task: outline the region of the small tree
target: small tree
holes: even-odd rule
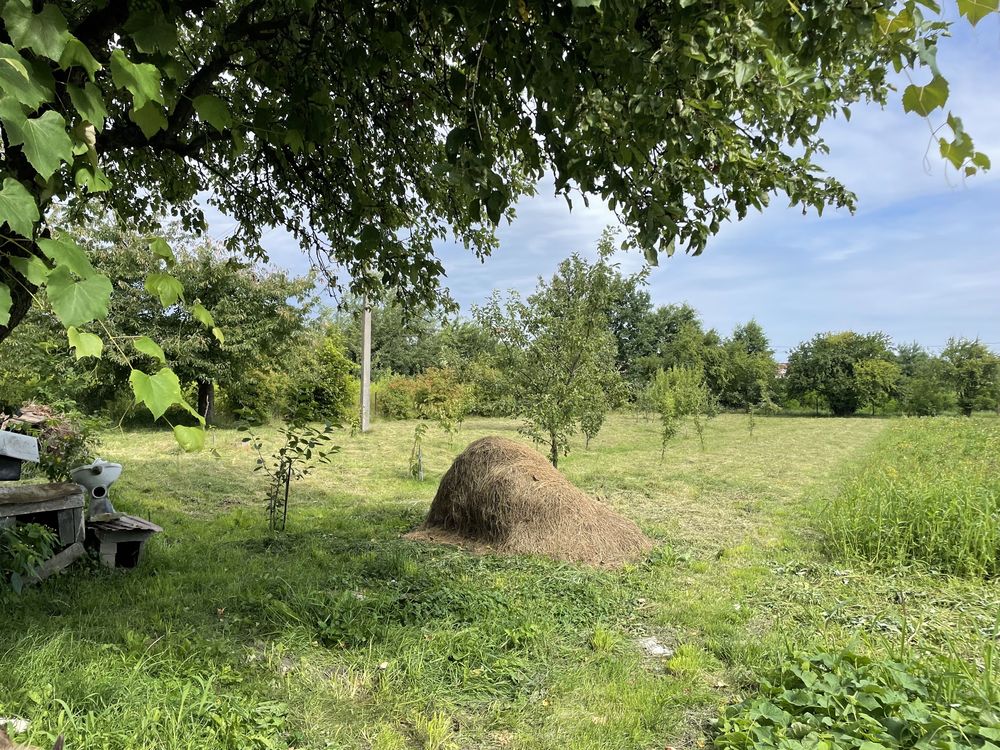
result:
[[[701,372],[695,368],[682,366],[664,370],[659,370],[648,389],[650,400],[654,405],[661,419],[661,461],[664,457],[667,445],[678,433],[685,420],[688,420],[697,433],[702,450],[705,449],[704,431],[706,419],[715,415],[715,405]]]
[[[872,359],[857,363],[854,367],[854,375],[862,404],[870,405],[873,417],[877,408],[883,405],[896,393],[901,377],[901,368],[894,362],[881,359]]]
[[[548,283],[540,280],[535,293],[524,302],[513,292],[504,305],[496,294],[485,306],[473,308],[477,321],[498,338],[499,345],[492,361],[506,376],[516,414],[524,419],[523,431],[537,442],[548,445],[551,463],[557,467],[559,455],[568,453],[570,437],[580,429],[582,420],[586,419],[591,428],[598,424],[597,413],[605,414],[611,400],[608,395],[618,388],[622,378],[615,366],[615,344],[605,312],[616,271],[606,260],[614,249],[613,235],[606,231],[599,243],[599,260],[591,264],[576,254],[562,262],[557,272]]]
[[[946,365],[946,377],[956,393],[958,407],[964,415],[970,416],[975,409],[994,408],[997,404],[997,392],[1000,381],[1000,359],[977,339],[951,338],[940,356]]]
[[[253,432],[243,439],[243,443],[250,443],[258,455],[254,471],[261,471],[270,478],[266,507],[271,531],[284,530],[286,526],[291,485],[292,481],[302,479],[310,473],[321,463],[329,463],[332,455],[340,450],[339,446],[331,445],[333,427],[329,423],[322,429],[294,422],[279,428],[278,433],[285,441],[269,458],[265,458],[263,440]]]

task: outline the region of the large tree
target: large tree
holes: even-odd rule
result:
[[[892,89],[888,69],[921,67],[934,74],[928,84],[907,86],[902,104],[922,115],[944,106],[949,90],[933,59],[945,22],[924,16],[924,0],[838,0],[809,6],[778,0],[661,3],[657,0],[564,0],[348,2],[325,0],[0,0],[0,122],[2,130],[0,221],[0,340],[22,319],[35,298],[46,300],[66,327],[86,325],[106,312],[111,285],[78,246],[49,240],[47,218],[57,202],[80,214],[92,206],[138,221],[173,213],[189,228],[203,227],[202,202],[206,199],[237,221],[231,241],[245,252],[260,253],[258,238],[271,225],[288,229],[328,274],[345,268],[360,291],[384,286],[413,299],[434,302],[443,270],[432,243],[451,233],[481,256],[494,248],[493,226],[547,172],[559,194],[603,197],[651,260],[680,246],[699,253],[724,220],[763,206],[778,192],[803,206],[853,205],[851,192],[820,169],[812,157],[826,149],[819,131],[824,121],[864,99],[884,103]],[[954,117],[948,116],[940,151],[957,166],[972,171],[987,164]],[[167,376],[155,386],[138,375],[137,398],[160,413]],[[989,3],[958,0],[959,10],[974,21],[992,11]],[[149,251],[164,256],[163,244],[153,242]]]
[[[836,416],[851,416],[868,400],[867,381],[858,378],[860,366],[873,360],[892,362],[891,341],[888,336],[880,332],[865,334],[848,332],[817,334],[812,340],[803,343],[790,353],[785,383],[789,395],[797,398],[822,397],[825,401]],[[860,369],[871,371],[872,365],[867,363]]]
[[[940,356],[946,366],[944,370],[947,380],[956,393],[957,404],[963,415],[970,416],[975,409],[994,409],[1000,404],[1000,358],[978,339],[951,338]]]

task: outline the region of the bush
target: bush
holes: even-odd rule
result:
[[[254,370],[241,384],[225,389],[219,389],[217,408],[223,409],[239,419],[254,425],[265,424],[285,411],[288,395],[291,388],[291,381],[287,373],[273,370]]]
[[[380,414],[390,419],[412,419],[419,418],[436,420],[448,429],[452,429],[463,421],[472,403],[470,389],[459,380],[455,371],[449,368],[430,368],[422,374],[410,377],[397,376],[379,384],[377,391],[376,408]]]
[[[39,462],[37,466],[28,464],[28,476],[38,472],[42,473],[51,481],[65,481],[70,479],[70,470],[91,460],[99,442],[93,433],[99,422],[78,413],[62,413],[48,406],[29,402],[22,406],[15,417],[4,420],[0,414],[0,428],[36,437],[39,445]],[[36,424],[30,424],[16,420],[18,415],[44,420]]]
[[[857,654],[847,653],[792,657],[762,684],[760,695],[725,710],[714,745],[718,750],[817,749],[857,748],[863,750],[918,748],[929,750],[956,748],[993,748],[1000,740],[1000,719],[988,696],[981,695],[966,679],[955,685],[951,676],[926,674],[917,665],[883,660],[876,662]]]
[[[1000,573],[1000,477],[996,470],[996,456],[1000,454],[1000,422],[992,418],[976,419],[939,418],[932,420],[908,420],[894,425],[853,477],[844,486],[824,513],[833,550],[843,556],[863,559],[882,567],[916,563],[937,571],[968,576],[993,576]]]
[[[25,524],[10,528],[0,528],[0,585],[0,589],[8,586],[19,594],[24,583],[37,566],[52,556],[56,543],[55,533],[46,526],[35,524]]]

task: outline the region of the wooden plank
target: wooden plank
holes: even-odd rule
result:
[[[35,502],[24,504],[0,504],[0,516],[15,516],[56,511],[83,507],[83,494],[75,496],[69,496],[44,502]]]
[[[49,484],[28,484],[9,486],[0,486],[0,506],[7,504],[13,504],[17,505],[35,502],[46,502],[72,496],[79,496],[82,505],[84,490],[80,485],[70,482]]]
[[[33,575],[27,579],[27,583],[37,583],[64,569],[85,554],[85,549],[82,543],[77,542],[54,556],[36,568]]]
[[[0,454],[12,458],[34,462],[38,462],[39,458],[37,438],[3,430],[0,430]]]
[[[60,543],[64,546],[83,541],[83,512],[82,508],[73,508],[59,511],[57,517]]]

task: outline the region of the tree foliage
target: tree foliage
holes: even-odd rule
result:
[[[862,334],[848,332],[817,334],[812,340],[800,344],[789,356],[786,384],[789,395],[800,399],[814,394],[824,399],[836,416],[848,416],[854,414],[866,401],[866,394],[857,377],[857,368],[861,363],[873,360],[892,361],[890,338],[881,332]]]
[[[976,409],[997,408],[1000,404],[1000,359],[977,339],[951,338],[941,354],[941,359],[945,365],[945,377],[955,391],[958,409],[968,417]]]
[[[561,263],[556,274],[547,282],[540,280],[536,292],[523,301],[513,292],[504,305],[496,293],[486,305],[474,309],[476,321],[496,336],[500,346],[491,361],[505,376],[516,415],[525,419],[525,431],[537,442],[547,444],[552,464],[557,466],[559,455],[569,452],[569,438],[579,430],[582,420],[587,421],[587,429],[593,432],[597,412],[614,402],[622,380],[615,366],[615,342],[605,313],[616,273],[603,257],[592,263],[575,254]],[[609,237],[606,233],[602,246],[607,251]]]

